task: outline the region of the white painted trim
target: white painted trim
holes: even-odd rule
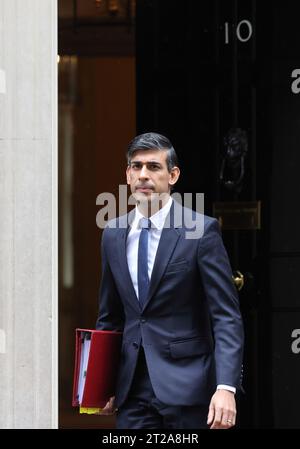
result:
[[[0,94],[5,94],[6,92],[6,75],[4,70],[0,68]]]
[[[57,57],[58,51],[57,38],[57,25],[58,21],[57,0],[52,0],[52,88],[52,424],[52,428],[58,428],[58,340],[58,80]]]

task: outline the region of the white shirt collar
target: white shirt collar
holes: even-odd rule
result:
[[[163,227],[167,216],[169,212],[173,202],[172,198],[170,197],[166,204],[158,211],[150,217],[151,223],[152,224],[154,228],[161,230]],[[137,206],[135,208],[135,215],[134,219],[132,223],[132,228],[136,229],[138,226],[140,219],[144,217],[144,216],[139,210]]]

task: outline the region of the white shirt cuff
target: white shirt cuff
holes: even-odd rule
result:
[[[231,386],[221,384],[217,386],[217,390],[221,389],[230,391],[234,393],[235,395],[236,391],[236,388]]]

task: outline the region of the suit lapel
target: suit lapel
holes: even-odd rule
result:
[[[181,227],[181,219],[180,219],[182,208],[177,205],[174,213],[174,202],[173,202],[169,215],[166,220],[164,229],[163,228],[158,247],[152,272],[147,301],[145,303],[143,309],[145,308],[153,296],[158,285],[167,267],[169,261],[174,251],[180,236],[180,231],[175,228]]]
[[[146,307],[148,303],[151,299],[164,273],[170,259],[178,241],[180,234],[176,229],[166,229],[164,228],[162,232],[156,256],[151,278],[149,289],[148,297],[144,307]]]

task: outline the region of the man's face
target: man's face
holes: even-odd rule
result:
[[[153,150],[139,150],[135,152],[131,160],[130,166],[127,167],[126,176],[127,174],[127,184],[129,184],[133,195],[138,201],[142,201],[146,199],[151,201],[155,194],[170,193],[170,186],[175,184],[179,176],[179,167],[174,167],[169,173],[167,166],[166,157],[167,159],[167,151]]]

